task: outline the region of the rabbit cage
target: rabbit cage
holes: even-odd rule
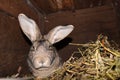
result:
[[[86,43],[90,41],[95,41],[98,35],[101,34],[108,36],[109,40],[114,40],[119,46],[120,44],[120,1],[118,0],[16,0],[0,0],[0,36],[1,40],[0,45],[0,77],[7,77],[19,73],[19,76],[23,76],[30,73],[30,71],[26,60],[28,56],[29,50],[31,43],[21,30],[20,27],[18,20],[18,15],[19,13],[23,13],[35,20],[39,27],[43,35],[48,33],[50,29],[54,28],[56,26],[61,25],[65,25],[69,24],[74,25],[75,28],[71,34],[63,40],[56,44],[55,45],[61,58],[63,62],[67,60],[68,60],[71,55],[77,48],[77,46],[72,46],[68,44],[71,43],[78,43],[82,44]]]

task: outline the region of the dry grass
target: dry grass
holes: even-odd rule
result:
[[[74,51],[71,57],[63,64],[62,68],[55,72],[54,74],[47,78],[42,80],[81,80],[79,79],[84,80],[116,80],[120,78],[120,54],[119,49],[117,44],[113,43],[110,44],[108,41],[106,36],[100,35],[99,35],[97,40],[95,42],[91,42],[86,44],[80,44],[70,43],[70,45],[77,46],[78,46],[78,51]],[[78,57],[79,54],[82,57]]]

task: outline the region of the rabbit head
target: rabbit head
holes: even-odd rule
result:
[[[47,77],[48,76],[61,66],[61,63],[60,58],[56,50],[52,45],[58,42],[63,39],[69,34],[71,33],[74,27],[72,25],[62,26],[58,26],[53,29],[49,31],[49,33],[43,36],[41,34],[40,30],[37,25],[35,21],[29,18],[25,15],[24,14],[20,14],[19,13],[18,18],[20,25],[21,28],[24,33],[29,39],[32,43],[32,45],[29,52],[28,59],[27,59],[29,67],[30,67],[32,72],[34,76],[41,78]]]

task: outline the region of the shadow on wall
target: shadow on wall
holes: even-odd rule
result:
[[[67,46],[68,46],[69,43],[72,42],[72,38],[68,37],[66,37],[66,38],[55,44],[52,46],[55,46],[58,51]]]

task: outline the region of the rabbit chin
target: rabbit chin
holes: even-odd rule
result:
[[[38,68],[38,69],[34,67],[29,59],[26,61],[28,61],[28,65],[29,65],[31,71],[35,77],[40,78],[45,78],[49,76],[55,71],[61,67],[61,61],[59,57],[58,55],[57,58],[56,56],[52,64],[48,67],[42,67]]]

